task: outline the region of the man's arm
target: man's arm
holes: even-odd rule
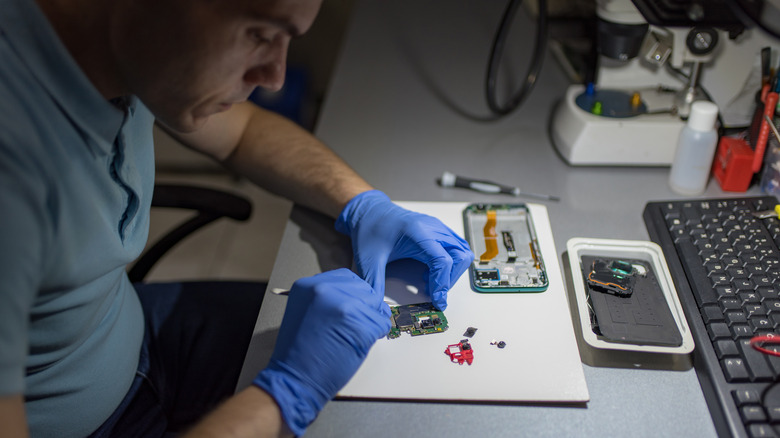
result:
[[[227,438],[250,437],[269,438],[273,437],[292,436],[291,432],[282,419],[280,411],[273,398],[264,391],[255,386],[250,386],[229,399],[201,421],[198,425],[186,434],[184,438],[205,438],[212,437]]]
[[[351,237],[357,272],[382,294],[384,293],[385,267],[388,262],[402,258],[410,257],[427,264],[430,270],[428,291],[434,304],[443,311],[446,306],[447,292],[465,270],[473,256],[466,242],[436,219],[407,211],[394,205],[388,197],[375,190],[332,151],[307,132],[282,117],[261,109],[250,103],[242,103],[223,113],[213,115],[199,131],[189,134],[172,134],[191,147],[212,156],[266,189],[336,218],[336,229]]]
[[[247,102],[233,106],[229,111],[213,115],[202,128],[195,132],[183,134],[168,131],[175,137],[190,147],[213,157],[231,169],[270,191],[336,218],[349,200],[358,194],[373,188],[331,150],[309,133],[287,119]]]
[[[0,396],[0,426],[0,438],[10,437],[19,438],[29,437],[29,432],[26,420],[23,397],[20,395],[12,395],[10,396]]]

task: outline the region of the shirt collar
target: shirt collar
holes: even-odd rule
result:
[[[3,0],[3,6],[0,10],[0,36],[4,35],[10,45],[19,55],[28,68],[31,74],[52,97],[78,128],[94,138],[101,149],[108,154],[124,121],[125,109],[120,109],[104,98],[90,81],[70,54],[41,10],[33,0]]]

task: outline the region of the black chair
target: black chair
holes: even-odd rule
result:
[[[186,185],[178,185],[160,184],[155,186],[152,202],[152,207],[176,208],[194,210],[196,214],[159,239],[143,253],[128,272],[131,283],[143,282],[146,276],[158,260],[181,240],[202,227],[218,219],[224,217],[239,221],[245,221],[251,216],[252,206],[247,198],[220,190]]]
[[[195,328],[194,335],[213,343],[214,336],[224,337],[226,348],[214,352],[220,359],[219,380],[225,383],[220,390],[225,392],[213,396],[226,397],[232,394],[238,381],[246,349],[252,338],[257,316],[264,298],[267,282],[255,281],[208,280],[201,279],[176,281],[170,283],[145,283],[144,279],[158,260],[179,242],[202,227],[222,217],[244,222],[251,216],[252,205],[246,197],[219,190],[193,186],[160,184],[155,186],[152,202],[152,208],[174,208],[192,210],[196,213],[159,239],[145,250],[128,272],[128,276],[141,295],[146,295],[144,303],[154,302],[155,295],[165,301],[172,289],[178,294],[170,315],[166,317],[163,327],[170,325],[166,332],[179,336],[179,327]],[[190,427],[202,413],[195,415],[194,410],[191,416],[169,417],[168,430],[175,432]],[[213,327],[221,327],[216,332]],[[195,355],[198,360],[203,357]]]

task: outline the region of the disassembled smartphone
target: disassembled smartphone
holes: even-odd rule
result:
[[[677,347],[682,346],[683,338],[650,263],[641,259],[604,257],[582,255],[580,260],[587,290],[588,305],[591,312],[591,327],[594,333],[608,342],[658,346]]]
[[[475,255],[469,271],[473,289],[479,292],[541,292],[548,288],[548,280],[535,232],[530,211],[525,204],[470,204],[464,211],[464,222],[466,237]]]

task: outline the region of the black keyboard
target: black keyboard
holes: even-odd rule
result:
[[[763,353],[751,346],[750,341],[756,336],[780,333],[780,221],[774,211],[777,198],[761,197],[691,200],[647,203],[643,216],[650,238],[662,248],[696,345],[693,358],[695,368],[716,429],[721,437],[780,437],[780,357]],[[754,212],[766,212],[768,217],[761,220]]]

